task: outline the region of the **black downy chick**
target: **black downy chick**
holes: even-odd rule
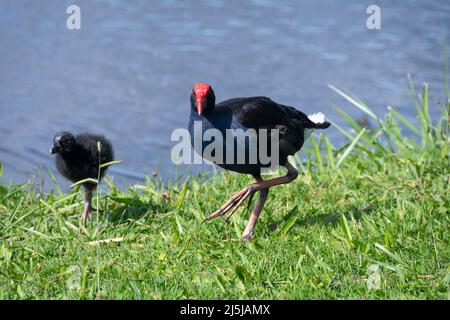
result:
[[[114,152],[111,143],[103,136],[86,133],[75,136],[68,132],[58,132],[53,139],[53,145],[49,152],[56,155],[56,165],[59,172],[66,178],[74,183],[81,180],[89,178],[101,180],[105,173],[108,167],[104,167],[100,169],[100,176],[98,176],[99,162],[102,164],[110,162],[114,160]],[[94,183],[90,182],[86,182],[82,184],[85,190],[85,197],[84,210],[82,216],[82,223],[85,224],[92,210],[91,200],[93,191],[98,186]],[[99,158],[98,143],[100,141],[100,156]]]

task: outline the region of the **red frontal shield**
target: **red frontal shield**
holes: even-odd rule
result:
[[[206,100],[206,96],[209,92],[210,88],[209,84],[201,83],[199,83],[193,86],[195,87],[193,88],[196,99],[196,105],[199,116],[203,112],[204,106]]]

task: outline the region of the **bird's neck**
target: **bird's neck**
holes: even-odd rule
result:
[[[60,157],[65,160],[73,158],[74,151],[73,149],[69,151],[61,151],[59,154]]]

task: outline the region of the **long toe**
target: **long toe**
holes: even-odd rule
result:
[[[253,191],[251,187],[246,187],[231,197],[224,205],[207,217],[204,221],[211,220],[216,217],[224,215],[231,210],[232,210],[230,216],[239,208],[242,203],[250,194]]]
[[[243,236],[242,234],[242,239],[243,241],[250,240],[253,238],[253,232],[244,231]]]
[[[243,194],[239,201],[233,205],[233,207],[231,211],[227,217],[225,221],[228,222],[232,216],[236,211],[242,204],[246,199],[250,197],[249,201],[251,202],[251,199],[254,193],[254,191],[252,187],[247,187],[247,191]]]

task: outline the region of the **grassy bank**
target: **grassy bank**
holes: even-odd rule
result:
[[[439,103],[430,106],[426,85],[418,95],[411,86],[412,105],[417,111],[419,126],[413,126],[391,107],[382,119],[376,115],[359,99],[332,87],[353,106],[363,110],[373,125],[372,129],[364,129],[337,106],[338,110],[354,129],[349,130],[339,129],[349,142],[336,149],[325,136],[314,136],[295,163],[302,171],[298,179],[289,185],[273,188],[256,229],[255,239],[247,243],[239,240],[249,215],[239,210],[227,225],[219,219],[203,224],[202,219],[221,205],[232,193],[251,182],[250,178],[227,173],[207,177],[189,177],[181,187],[174,185],[164,186],[153,178],[122,192],[108,179],[108,192],[98,195],[100,214],[95,213],[86,228],[80,225],[79,219],[82,208],[82,196],[77,188],[67,195],[60,192],[41,194],[27,184],[0,186],[0,298],[41,299],[45,298],[108,299],[256,298],[262,299],[349,298],[363,299],[380,298],[444,298],[450,298],[449,169],[448,105],[442,106],[442,116],[438,123],[431,124],[429,109],[439,107]]]

